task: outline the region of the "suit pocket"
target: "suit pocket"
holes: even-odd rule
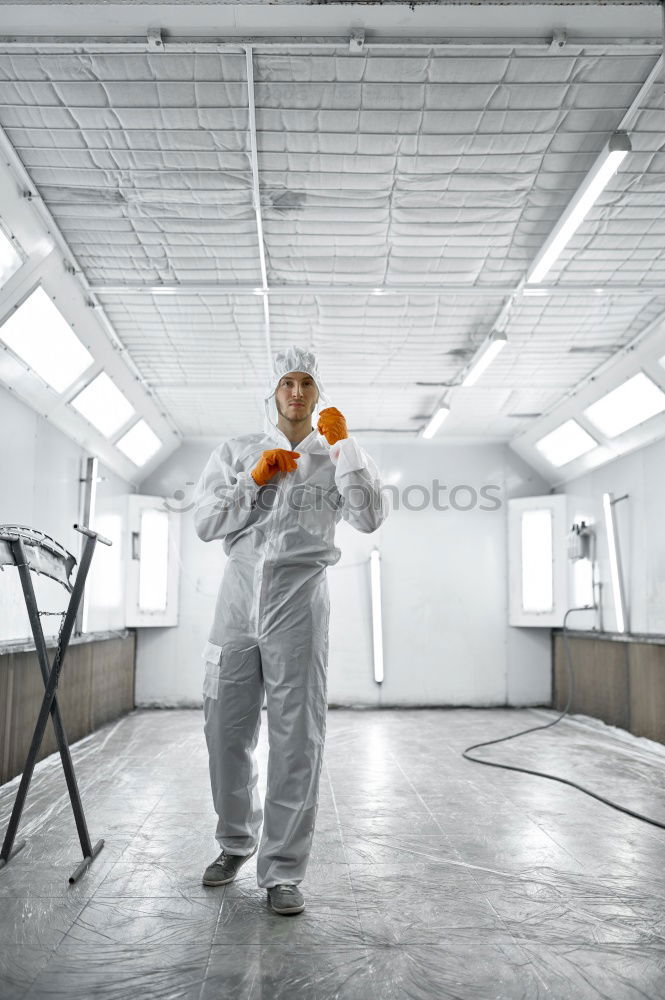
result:
[[[222,648],[212,643],[207,643],[203,655],[205,670],[203,684],[203,696],[216,700],[219,695],[220,673],[221,668]]]
[[[306,485],[301,491],[297,500],[298,509],[297,514],[299,525],[307,532],[318,537],[328,543],[332,544],[336,519],[336,515],[340,500],[339,494],[335,487],[327,488],[317,485]]]

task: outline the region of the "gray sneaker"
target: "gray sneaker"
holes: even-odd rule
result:
[[[206,868],[203,876],[202,883],[209,886],[219,886],[230,882],[234,880],[241,866],[256,853],[258,844],[251,853],[247,855],[232,855],[223,850],[217,859]]]
[[[294,914],[302,912],[305,908],[304,898],[296,885],[290,884],[279,884],[267,890],[269,903],[275,912],[281,914]]]

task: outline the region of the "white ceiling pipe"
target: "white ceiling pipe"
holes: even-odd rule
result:
[[[270,315],[268,297],[268,287],[264,235],[261,209],[256,127],[256,115],[253,66],[253,49],[249,46],[245,49],[248,98],[249,126],[252,175],[252,195],[256,221],[259,261],[262,283],[261,289],[256,290],[263,296],[264,330],[265,334],[268,374],[272,369],[272,353]]]
[[[107,285],[95,284],[90,287],[91,292],[98,295],[116,296],[135,295],[155,295],[172,296],[193,294],[198,295],[276,296],[309,294],[343,296],[356,295],[360,296],[423,295],[500,298],[513,293],[513,287],[504,285],[419,285],[415,284],[384,286],[379,290],[374,286],[335,284],[328,285],[314,284],[273,285],[264,290],[251,283],[229,283],[203,284],[191,282],[191,284],[129,285]],[[642,295],[647,296],[662,295],[663,289],[662,283],[652,282],[602,284],[586,282],[564,282],[553,285],[524,285],[520,294],[525,297],[539,297],[563,295]]]

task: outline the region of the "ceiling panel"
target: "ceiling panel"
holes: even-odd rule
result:
[[[487,335],[556,220],[651,71],[655,55],[630,49],[541,51],[517,47],[508,49],[370,51],[362,56],[324,50],[256,51],[254,59],[258,162],[268,285],[319,285],[332,289],[301,294],[283,290],[268,297],[273,349],[295,341],[316,350],[334,402],[348,412],[351,428],[411,433],[421,428],[448,386],[454,406],[445,433],[507,439],[548,408],[665,311],[665,298],[652,291],[594,296],[588,293],[516,300],[505,319],[509,345],[475,388],[459,389],[461,370]],[[261,280],[252,173],[245,55],[231,52],[25,52],[0,53],[0,122],[92,286],[241,285],[250,291],[99,294],[105,312],[153,393],[184,435],[224,436],[256,427],[267,366],[263,300],[250,292]],[[630,132],[635,149],[550,275],[553,282],[654,284],[665,279],[665,165],[662,101],[655,87]],[[372,289],[392,285],[413,291],[374,295]]]

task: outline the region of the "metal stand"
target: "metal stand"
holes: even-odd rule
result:
[[[33,540],[26,531],[26,545],[20,533],[0,528],[0,541],[12,554],[14,563],[18,569],[45,689],[43,700],[0,856],[0,870],[25,846],[25,840],[13,847],[16,834],[36,761],[50,713],[52,719],[84,859],[69,878],[69,883],[75,883],[103,848],[105,840],[100,840],[92,847],[76,780],[68,742],[57,701],[56,690],[96,543],[111,544],[109,540],[86,528],[74,525],[75,529],[86,536],[82,557],[73,587],[66,578],[74,563],[73,558],[54,542],[46,556],[63,564],[67,555],[69,570],[63,577],[62,566],[59,572],[45,570],[43,564],[44,553],[38,548],[43,543]],[[72,592],[58,638],[54,661],[50,664],[31,577],[30,570],[43,572],[62,583]],[[29,546],[36,546],[39,556],[27,551]]]

